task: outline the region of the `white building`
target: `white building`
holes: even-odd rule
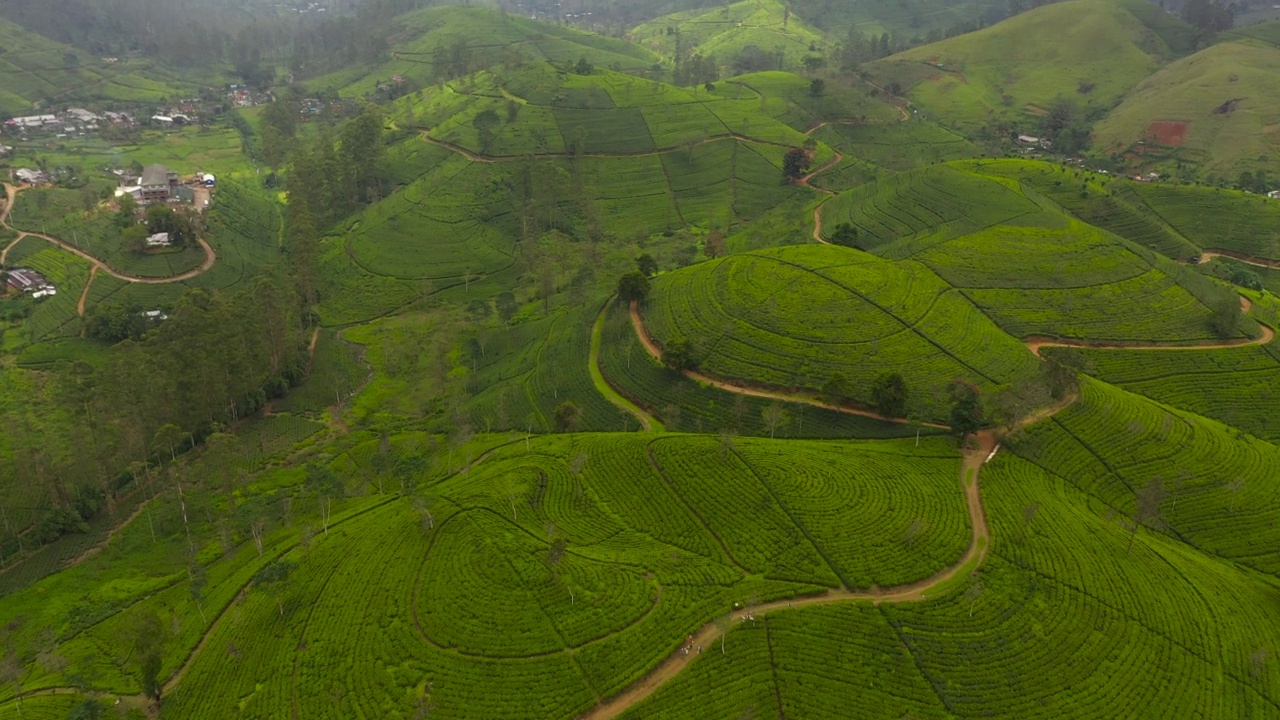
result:
[[[170,247],[172,244],[169,233],[165,232],[166,233],[156,233],[148,236],[146,243],[148,247]]]
[[[14,172],[15,178],[20,182],[32,185],[46,184],[49,180],[48,177],[43,171],[26,168],[21,168]]]

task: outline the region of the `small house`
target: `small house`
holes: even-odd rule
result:
[[[211,188],[215,187],[216,183],[216,179],[214,175],[210,174],[203,174],[201,178],[202,185],[207,188]]]
[[[1022,134],[1017,137],[1018,143],[1031,146],[1039,146],[1041,143],[1041,139],[1037,137]]]
[[[1272,199],[1280,200],[1280,190],[1276,190],[1268,193],[1268,197]]]
[[[141,312],[141,317],[149,321],[156,322],[168,319],[167,314],[160,310],[149,310]]]
[[[146,242],[147,248],[172,247],[172,242],[169,233],[165,232],[148,235]]]
[[[49,182],[49,178],[47,174],[42,171],[25,168],[20,168],[13,174],[17,181],[23,183],[30,185],[41,185]]]

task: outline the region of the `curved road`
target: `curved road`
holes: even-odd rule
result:
[[[143,284],[164,284],[180,282],[199,276],[213,267],[217,259],[216,252],[202,236],[195,239],[207,255],[199,267],[176,275],[164,277],[146,277],[131,275],[117,271],[102,260],[59,238],[39,233],[18,231],[18,236],[0,252],[0,263],[6,262],[9,250],[26,237],[38,238],[85,259],[101,271],[117,279],[127,282]],[[7,199],[5,210],[0,217],[0,226],[14,229],[7,222],[8,216],[16,199],[18,189],[10,184],[4,183]]]

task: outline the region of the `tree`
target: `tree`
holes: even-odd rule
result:
[[[674,338],[663,347],[661,358],[663,365],[676,372],[683,372],[689,370],[694,370],[698,367],[699,363],[696,353],[691,343],[686,338]]]
[[[568,432],[576,428],[579,424],[582,418],[582,410],[576,403],[571,400],[566,400],[558,405],[554,410],[554,421],[558,432]]]
[[[830,237],[830,241],[834,244],[851,248],[856,247],[859,235],[857,228],[849,222],[841,222],[835,226],[833,233]]]
[[[253,587],[260,588],[276,601],[281,619],[283,619],[283,609],[282,596],[287,587],[289,577],[296,566],[295,562],[284,560],[270,563],[255,574],[252,581]]]
[[[904,379],[899,373],[887,373],[879,375],[873,383],[871,393],[877,412],[882,416],[891,418],[902,417],[905,413],[906,405],[909,395],[908,389]]]
[[[981,597],[984,591],[984,588],[980,577],[975,577],[972,582],[966,590],[963,597],[969,604],[969,616],[972,617],[976,603]]]
[[[1213,308],[1213,313],[1210,319],[1210,326],[1214,333],[1223,338],[1231,338],[1238,334],[1240,329],[1240,324],[1243,314],[1239,300],[1232,294],[1215,302]]]
[[[73,707],[66,716],[66,720],[99,720],[104,717],[106,711],[104,705],[97,700],[92,698],[88,698]]]
[[[821,389],[821,394],[825,401],[832,405],[841,405],[850,397],[848,380],[842,373],[836,373],[824,383]]]
[[[793,147],[784,154],[783,163],[783,174],[785,179],[789,181],[794,181],[800,179],[809,166],[810,160],[810,156],[808,152],[802,148]]]
[[[619,280],[617,288],[617,295],[625,302],[640,302],[646,299],[650,290],[650,279],[641,272],[631,272],[623,275]]]
[[[579,75],[591,75],[594,71],[594,67],[585,57],[581,57],[574,66],[574,72]]]
[[[717,230],[713,230],[707,237],[704,243],[703,254],[712,259],[723,256],[726,251],[725,237],[724,232]]]
[[[949,387],[949,393],[952,404],[950,417],[952,430],[958,434],[963,440],[983,426],[986,420],[980,391],[976,386],[961,380],[953,380]]]
[[[137,666],[142,694],[152,698],[156,703],[160,703],[163,683],[160,677],[166,633],[162,620],[153,609],[138,616],[135,622],[133,659]]]
[[[341,479],[326,466],[317,464],[310,464],[307,468],[304,485],[316,495],[320,511],[325,534],[327,534],[329,517],[333,498],[342,496],[345,490]]]
[[[821,78],[815,78],[810,82],[809,92],[812,97],[819,97],[825,94],[825,80]]]
[[[648,253],[640,254],[636,259],[637,267],[640,273],[646,276],[653,276],[658,271],[658,265],[655,259]]]
[[[1044,371],[1051,397],[1056,400],[1060,400],[1079,389],[1079,376],[1088,369],[1088,358],[1078,350],[1071,348],[1050,348],[1045,351],[1044,356],[1046,361]]]
[[[498,295],[495,301],[495,307],[500,318],[504,324],[508,324],[515,315],[518,310],[518,306],[514,294],[508,291],[504,291]]]
[[[779,404],[775,402],[765,407],[762,411],[762,420],[769,429],[771,439],[775,437],[777,429],[786,426],[789,421],[789,417],[787,411]]]
[[[472,125],[478,131],[482,152],[487,152],[495,136],[495,130],[501,123],[501,118],[493,109],[486,109],[477,114],[472,121]]]

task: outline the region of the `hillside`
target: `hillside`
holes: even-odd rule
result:
[[[1280,160],[1272,151],[1280,142],[1280,99],[1274,91],[1276,67],[1280,66],[1280,47],[1251,42],[1220,43],[1166,66],[1134,87],[1117,107],[1094,127],[1094,144],[1100,151],[1108,153],[1130,153],[1145,165],[1163,168],[1178,162],[1199,165],[1202,174],[1234,181],[1241,171],[1280,171]]]
[[[667,59],[672,59],[679,53],[711,59],[730,75],[738,62],[746,62],[746,58],[741,56],[744,50],[755,48],[773,63],[772,69],[800,70],[805,56],[820,56],[828,44],[823,35],[792,14],[791,9],[778,0],[741,0],[711,10],[697,9],[662,16],[631,29],[627,35],[629,39]]]
[[[394,19],[387,61],[372,65],[361,65],[308,80],[304,85],[313,90],[333,90],[343,95],[356,97],[372,93],[379,82],[388,82],[398,75],[414,87],[423,87],[498,66],[543,61],[572,64],[583,58],[597,67],[647,74],[661,61],[656,54],[626,42],[567,27],[534,21],[509,14],[476,7],[444,6],[406,13]]]
[[[0,114],[20,115],[37,103],[74,101],[88,103],[98,100],[112,100],[126,102],[151,102],[195,89],[194,85],[183,81],[146,60],[130,59],[109,63],[71,47],[43,37],[0,17]]]
[[[909,50],[870,65],[869,69],[884,86],[894,86],[932,116],[947,119],[972,130],[997,119],[1033,122],[1060,96],[1089,109],[1109,109],[1132,88],[1176,54],[1158,27],[1153,29],[1126,4],[1092,0],[1073,0],[1033,9],[985,29]]]

